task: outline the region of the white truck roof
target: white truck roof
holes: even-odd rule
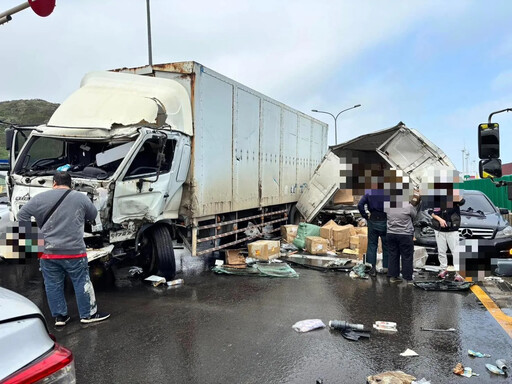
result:
[[[81,87],[65,100],[48,121],[48,126],[59,127],[91,129],[99,128],[108,130],[118,127],[138,125],[153,125],[160,126],[166,123],[176,130],[188,135],[193,136],[192,119],[192,111],[190,98],[184,87],[175,80],[123,73],[104,71],[88,73],[82,80]]]

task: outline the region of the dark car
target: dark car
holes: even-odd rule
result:
[[[498,209],[485,194],[480,191],[472,190],[464,190],[462,194],[465,202],[460,208],[461,212],[461,226],[459,230],[459,239],[477,239],[479,252],[483,252],[491,258],[510,257],[509,251],[512,249],[512,227],[502,216],[502,214],[508,214],[508,209]],[[434,231],[431,227],[431,218],[427,211],[427,207],[421,206],[415,221],[415,244],[425,247],[430,255],[437,254],[437,249]]]

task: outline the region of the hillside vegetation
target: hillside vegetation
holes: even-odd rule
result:
[[[47,123],[52,114],[60,104],[51,103],[44,100],[35,99],[33,100],[17,100],[0,102],[0,122],[8,123],[18,125],[38,125]],[[8,152],[5,148],[5,130],[9,125],[0,124],[0,159],[4,159],[8,158]]]

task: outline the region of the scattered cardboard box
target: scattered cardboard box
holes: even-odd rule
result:
[[[354,202],[354,198],[352,194],[352,190],[350,189],[341,189],[336,192],[336,193],[333,198],[333,202],[335,205],[338,204],[348,204],[352,205]]]
[[[242,250],[240,249],[227,249],[229,250],[225,250],[225,264],[230,266],[241,265],[246,265],[246,261],[244,256],[241,254]]]
[[[324,255],[327,253],[329,246],[329,240],[326,239],[318,236],[310,236],[306,237],[306,251],[314,255]]]
[[[356,234],[359,234],[368,235],[368,227],[361,227],[357,226],[359,227],[355,227]]]
[[[280,253],[280,242],[271,240],[260,240],[248,244],[248,249],[249,257],[255,258],[255,259],[267,261],[275,258],[279,257]]]
[[[285,225],[281,226],[281,233],[282,239],[286,242],[291,244],[295,238],[296,238],[297,234],[298,225],[293,225],[289,224],[291,225]]]
[[[331,220],[323,226],[320,230],[320,236],[324,238],[329,240],[330,245],[336,250],[339,250],[350,247],[350,237],[353,232],[355,235],[355,228],[351,225],[338,226],[333,220]]]

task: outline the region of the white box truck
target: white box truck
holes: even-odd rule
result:
[[[7,144],[11,151],[11,169],[8,179],[9,197],[14,218],[24,203],[34,196],[51,188],[53,173],[58,169],[67,169],[72,176],[74,189],[88,194],[100,212],[95,222],[85,227],[89,261],[98,259],[136,257],[147,274],[159,272],[171,278],[176,269],[172,242],[181,242],[196,256],[243,243],[256,233],[275,231],[293,215],[295,204],[327,150],[327,125],[228,78],[195,62],[180,62],[87,74],[76,91],[57,109],[46,125],[36,127],[27,139],[27,129],[7,131]]]

